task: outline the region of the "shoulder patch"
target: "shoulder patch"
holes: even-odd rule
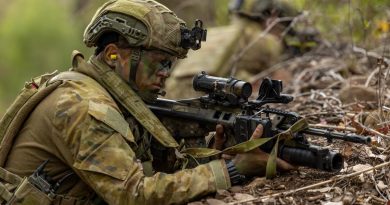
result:
[[[105,104],[97,103],[93,101],[89,101],[89,108],[88,113],[98,120],[105,123],[107,125],[119,133],[129,141],[134,143],[134,137],[130,129],[128,124],[122,115],[115,109]]]

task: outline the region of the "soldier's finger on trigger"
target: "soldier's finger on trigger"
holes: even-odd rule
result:
[[[260,124],[258,125],[257,126],[250,139],[253,140],[251,139],[256,139],[260,138],[263,134],[263,126]]]

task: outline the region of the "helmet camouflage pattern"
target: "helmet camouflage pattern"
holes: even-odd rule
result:
[[[111,0],[99,8],[84,32],[84,43],[89,47],[97,46],[97,42],[102,35],[107,32],[115,32],[126,38],[131,47],[141,47],[147,49],[155,49],[164,51],[172,55],[182,58],[186,56],[188,49],[184,48],[180,45],[181,41],[181,29],[186,27],[185,22],[176,16],[173,12],[163,5],[153,0]]]
[[[229,7],[229,11],[236,14],[243,15],[248,17],[264,19],[271,15],[272,11],[277,12],[279,17],[293,17],[298,15],[299,13],[292,5],[291,1],[285,0],[231,0]]]

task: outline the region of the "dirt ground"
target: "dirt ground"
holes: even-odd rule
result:
[[[236,186],[226,191],[220,191],[216,194],[189,204],[194,205],[208,204],[212,205],[229,204],[314,204],[331,205],[354,204],[390,204],[390,181],[389,150],[388,145],[390,141],[389,128],[389,83],[388,76],[389,68],[385,50],[381,48],[371,52],[349,45],[332,45],[328,43],[324,43],[316,49],[302,56],[290,59],[282,62],[261,73],[253,78],[252,83],[256,85],[258,80],[268,76],[284,80],[284,93],[294,95],[295,100],[287,105],[276,106],[280,109],[286,109],[297,112],[306,118],[313,127],[336,130],[343,132],[372,136],[372,142],[370,146],[335,140],[331,144],[324,139],[311,136],[309,138],[311,143],[328,147],[341,153],[344,158],[344,168],[339,172],[327,172],[301,167],[297,170],[288,173],[280,174],[274,179],[257,178],[243,186]]]

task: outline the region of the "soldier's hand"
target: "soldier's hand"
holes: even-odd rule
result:
[[[219,150],[222,150],[224,147],[225,141],[226,143],[226,138],[224,134],[223,126],[221,124],[217,124],[216,126],[216,130],[214,138],[214,141],[212,145],[212,148]]]
[[[266,153],[258,148],[246,153],[237,155],[233,158],[233,162],[238,172],[246,176],[264,176],[269,155],[270,154]],[[296,168],[287,162],[281,159],[277,158],[277,169],[280,171],[286,171],[291,170]],[[256,129],[252,135],[251,139],[256,139],[261,137],[263,133],[263,125],[258,125]]]

